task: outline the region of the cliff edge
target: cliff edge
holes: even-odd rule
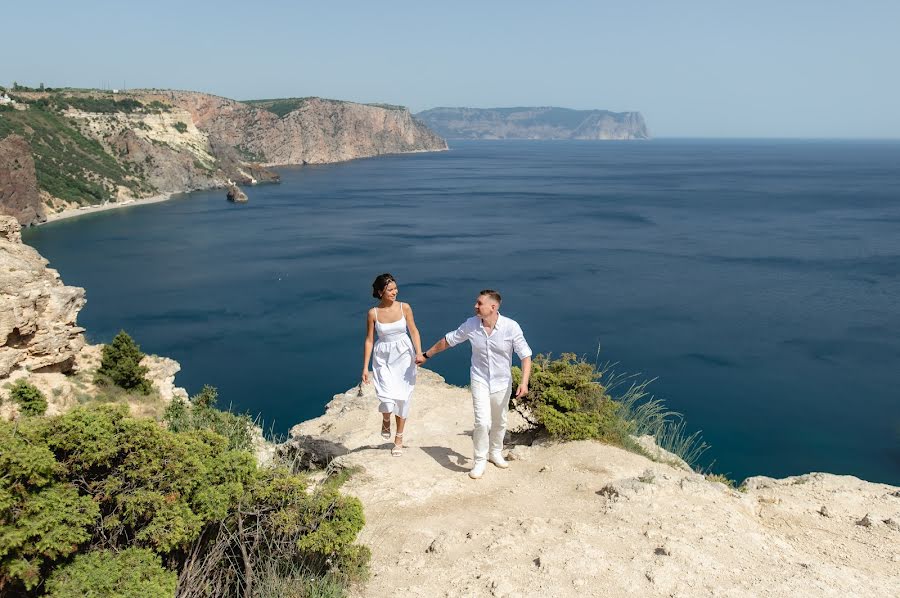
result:
[[[490,465],[483,479],[474,481],[465,474],[470,466],[472,411],[468,390],[447,385],[439,375],[421,368],[402,457],[394,458],[379,434],[380,418],[373,389],[365,386],[361,398],[356,388],[335,396],[323,416],[294,426],[289,445],[310,455],[334,456],[340,466],[361,468],[343,488],[363,501],[367,521],[360,540],[372,547],[371,580],[357,591],[357,597],[410,596],[470,597],[475,596],[895,596],[900,585],[900,488],[862,481],[854,477],[815,473],[783,479],[750,478],[740,492],[695,473],[595,442],[548,443],[514,446],[510,451],[511,467],[504,471]]]

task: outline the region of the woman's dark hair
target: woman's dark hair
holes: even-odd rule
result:
[[[393,276],[389,273],[384,273],[377,276],[372,285],[373,289],[373,297],[377,299],[381,299],[385,289],[391,282],[396,282]]]

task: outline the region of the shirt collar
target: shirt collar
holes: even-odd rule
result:
[[[498,318],[492,330],[496,330],[502,327],[501,325],[501,321],[505,319],[502,315],[498,313]],[[480,327],[484,329],[484,323],[479,317],[478,322]]]

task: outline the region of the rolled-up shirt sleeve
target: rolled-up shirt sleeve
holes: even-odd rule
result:
[[[457,330],[449,332],[444,337],[448,344],[453,347],[467,340],[468,340],[470,330],[469,319],[459,326]]]
[[[523,332],[520,326],[517,323],[512,333],[513,348],[520,360],[527,358],[532,356],[532,351],[526,340],[525,340]]]

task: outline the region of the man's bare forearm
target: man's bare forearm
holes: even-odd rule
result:
[[[447,349],[451,347],[446,340],[446,338],[442,338],[426,351],[424,352],[430,357]]]

